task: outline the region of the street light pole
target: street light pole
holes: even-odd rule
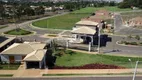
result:
[[[99,24],[98,27],[98,53],[100,53],[100,32],[101,24]]]
[[[136,64],[133,76],[133,79],[131,80],[135,80],[135,78],[137,70],[138,62],[140,61],[136,61]]]
[[[115,13],[113,13],[114,24],[113,22],[114,26],[113,29],[113,51],[115,51],[115,35],[114,37],[115,31],[115,26],[116,28],[115,23]]]
[[[131,65],[132,69],[133,68],[131,59],[127,59],[130,61]]]

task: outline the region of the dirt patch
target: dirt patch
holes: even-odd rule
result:
[[[72,67],[58,66],[54,66],[53,70],[54,69],[126,69],[123,67],[112,65],[101,64],[95,63],[97,64],[89,64],[82,66]]]

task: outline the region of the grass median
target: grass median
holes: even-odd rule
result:
[[[4,32],[4,34],[13,35],[28,35],[34,33],[23,29],[18,28],[18,29],[11,30],[6,32]]]
[[[14,75],[12,74],[0,74],[0,77],[12,77]]]

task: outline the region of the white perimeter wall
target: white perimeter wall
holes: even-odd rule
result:
[[[9,55],[1,55],[1,60],[4,62],[8,62],[9,64]],[[15,55],[14,57],[15,61],[15,62],[19,62],[22,61],[22,56]]]
[[[4,62],[9,62],[9,56],[7,55],[1,55],[1,60]]]

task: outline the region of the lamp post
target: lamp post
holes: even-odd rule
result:
[[[139,61],[136,61],[135,70],[134,69],[133,79],[131,80],[135,80],[137,69]]]
[[[102,23],[101,22],[98,26],[98,53],[100,53],[100,28],[102,27]]]
[[[131,59],[127,59],[130,61],[131,65],[132,69],[133,68]]]

